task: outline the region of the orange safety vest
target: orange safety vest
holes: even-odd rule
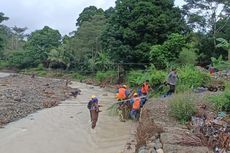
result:
[[[140,108],[141,100],[138,96],[137,98],[134,98],[133,109],[135,110],[139,110]]]
[[[117,95],[117,98],[122,100],[126,99],[126,89],[124,88],[119,88],[119,91]]]
[[[146,83],[144,83],[141,90],[142,93],[147,94],[149,91],[149,85]]]

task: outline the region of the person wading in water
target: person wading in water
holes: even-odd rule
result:
[[[91,124],[92,129],[94,129],[96,126],[96,124],[98,120],[99,112],[101,112],[99,109],[99,107],[102,107],[98,104],[98,100],[96,96],[94,95],[92,95],[91,98],[91,100],[89,101],[87,106],[90,112]]]

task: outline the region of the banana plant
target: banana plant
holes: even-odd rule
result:
[[[223,48],[224,49],[228,51],[228,60],[230,63],[230,41],[225,40],[227,39],[222,38],[218,38],[217,41],[220,43],[216,45],[218,46],[217,47]]]

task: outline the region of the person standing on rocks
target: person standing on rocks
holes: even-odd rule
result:
[[[172,95],[174,92],[175,94],[176,87],[177,77],[178,79],[177,73],[175,68],[173,68],[171,72],[168,74],[167,83],[168,84],[170,88],[168,92],[164,95],[164,97]]]
[[[89,101],[87,106],[90,112],[91,124],[92,129],[93,129],[97,126],[96,125],[98,118],[100,110],[99,109],[100,105],[98,104],[98,100],[96,96],[94,95],[92,95],[91,98],[91,100]]]

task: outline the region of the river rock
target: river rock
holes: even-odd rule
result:
[[[182,139],[182,135],[175,134],[171,133],[162,133],[161,136],[161,140],[163,144],[176,144],[180,143]]]
[[[148,149],[153,148],[156,146],[156,143],[152,142],[148,143],[147,142],[146,146]]]
[[[106,93],[101,96],[108,96],[108,94]]]
[[[21,102],[21,98],[19,97],[14,97],[14,100],[18,102]]]
[[[159,149],[155,152],[159,153],[163,153],[165,152],[161,149]]]
[[[152,148],[153,149],[149,149],[149,153],[157,153],[157,151],[156,150]]]
[[[148,153],[148,151],[145,146],[143,146],[138,149],[138,153]]]
[[[168,144],[164,144],[163,148],[165,153],[214,153],[207,148],[208,147],[204,147],[200,146],[201,147],[187,146],[176,145]]]

